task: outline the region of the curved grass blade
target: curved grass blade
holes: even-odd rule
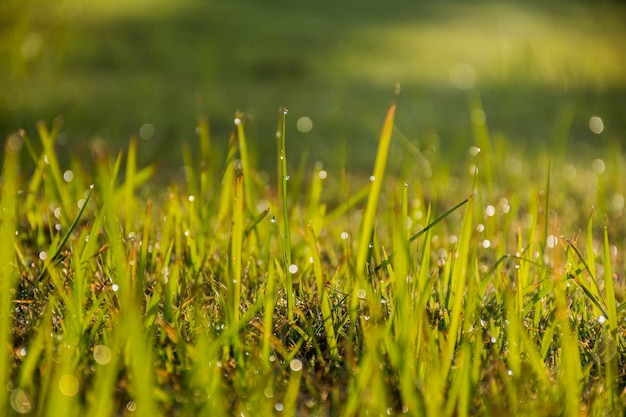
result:
[[[426,233],[432,228],[447,217],[452,213],[464,205],[467,204],[474,195],[474,193],[464,200],[451,208],[432,222],[430,223],[423,229],[409,238],[409,243],[414,241]],[[393,252],[382,262],[375,267],[375,272],[386,266],[391,262],[393,256]]]

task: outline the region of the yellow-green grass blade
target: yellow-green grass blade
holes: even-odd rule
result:
[[[367,255],[372,237],[378,204],[380,200],[388,154],[392,135],[396,105],[394,102],[390,107],[385,118],[379,141],[374,170],[372,176],[372,181],[364,214],[361,227],[361,235],[358,242],[358,247],[355,267],[359,277],[364,278],[367,266]]]
[[[313,227],[309,225],[306,228],[306,236],[313,261],[313,266],[317,289],[319,295],[324,326],[327,341],[332,358],[338,358],[337,340],[335,333],[335,325],[332,313],[332,306],[326,290],[326,286],[322,269],[322,265],[317,243],[317,239]]]
[[[285,276],[285,289],[287,297],[287,314],[289,321],[293,320],[294,297],[292,281],[292,273],[290,267],[292,263],[291,255],[291,232],[289,218],[287,187],[289,176],[287,172],[286,139],[286,119],[288,111],[285,107],[280,110],[281,115],[280,130],[279,165],[279,172],[280,180],[279,187],[282,204],[284,242]]]
[[[9,411],[9,394],[6,388],[11,374],[9,365],[11,360],[13,351],[7,347],[12,346],[13,322],[12,318],[13,312],[13,288],[16,283],[17,276],[16,261],[14,248],[15,244],[17,225],[17,193],[19,188],[18,177],[18,160],[19,154],[11,149],[7,144],[4,150],[4,157],[2,169],[2,176],[0,204],[0,274],[2,278],[0,282],[0,386],[4,388],[0,389],[0,410]]]

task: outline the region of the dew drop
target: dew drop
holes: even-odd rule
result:
[[[365,289],[361,288],[359,288],[356,294],[358,298],[364,300],[366,297],[366,293]]]
[[[79,387],[79,382],[77,378],[72,375],[67,374],[61,376],[58,383],[59,388],[62,394],[69,397],[72,397],[78,393]]]
[[[293,359],[290,363],[290,367],[292,371],[297,372],[301,371],[303,366],[302,361],[298,359]]]
[[[239,118],[235,118],[234,120],[234,124],[238,126],[241,125],[241,119]]]
[[[11,406],[17,413],[24,414],[30,413],[32,409],[32,403],[30,398],[28,394],[23,390],[18,388],[13,390],[10,395],[10,402]]]
[[[111,349],[105,345],[96,345],[94,348],[93,355],[94,359],[98,364],[102,365],[106,365],[111,361],[112,355]]]
[[[39,254],[39,258],[43,261],[45,261],[46,260],[48,256],[47,252],[43,251],[42,250]]]
[[[279,412],[280,412],[284,411],[284,407],[283,403],[279,402],[277,402],[274,407],[275,410]]]
[[[595,134],[599,134],[598,135],[602,133],[604,129],[604,125],[603,121],[600,117],[596,116],[592,116],[589,121],[589,127],[591,131]]]
[[[286,115],[288,114],[288,109],[284,107],[283,110],[283,114]]]
[[[320,179],[326,179],[327,177],[327,171],[323,170],[319,171],[318,175]]]
[[[349,237],[349,233],[344,231],[345,232],[342,232],[340,236],[342,240],[347,240]]]
[[[374,175],[373,175],[369,177],[370,182],[374,182],[376,178],[375,177]]]
[[[117,284],[112,284],[112,286],[111,287],[114,292],[117,292],[119,289],[119,285]]]
[[[294,274],[298,272],[298,266],[294,264],[291,264],[288,269],[291,274]]]
[[[277,223],[277,221],[275,217],[276,216],[272,216],[270,220],[272,223]]]
[[[72,181],[74,176],[73,172],[71,170],[67,170],[63,173],[63,177],[64,181],[68,183]]]

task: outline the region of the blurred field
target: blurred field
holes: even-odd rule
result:
[[[283,105],[289,108],[288,149],[294,157],[305,153],[334,167],[345,157],[352,166],[359,169],[375,151],[376,138],[370,133],[380,128],[380,116],[393,97],[395,82],[403,86],[396,124],[403,134],[422,149],[433,149],[455,162],[473,144],[468,97],[479,93],[493,140],[511,140],[529,159],[546,149],[555,154],[580,153],[578,144],[591,144],[590,149],[609,142],[623,143],[626,121],[626,6],[617,2],[472,2],[445,1],[434,4],[404,0],[389,2],[362,1],[289,3],[243,0],[228,2],[189,0],[170,2],[164,0],[98,1],[61,0],[31,1],[4,0],[0,6],[0,131],[5,136],[21,127],[33,133],[36,121],[65,118],[58,144],[84,153],[93,139],[104,139],[114,150],[126,144],[131,134],[143,137],[139,160],[173,170],[181,165],[180,142],[193,142],[199,114],[209,117],[216,147],[227,141],[236,109],[247,113],[249,138],[273,160],[276,109]],[[601,117],[605,130],[597,137],[588,128],[593,115]],[[298,131],[296,121],[307,116],[313,124],[309,132]],[[472,94],[462,89],[474,85]]]

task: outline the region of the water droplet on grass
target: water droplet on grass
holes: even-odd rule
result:
[[[600,117],[596,116],[592,116],[589,121],[589,127],[591,131],[595,134],[600,134],[603,132],[604,128],[603,120]]]
[[[298,272],[298,266],[294,264],[291,264],[288,269],[291,274],[294,274]]]
[[[94,359],[98,364],[102,365],[106,365],[111,361],[112,355],[111,349],[105,345],[96,345],[94,348],[93,355]]]
[[[302,361],[298,359],[293,359],[290,363],[290,367],[292,371],[297,372],[301,371],[303,366]]]
[[[30,398],[28,394],[23,390],[18,388],[13,390],[10,395],[10,402],[11,406],[17,413],[24,414],[30,413],[32,409],[32,403]]]
[[[117,284],[113,284],[111,287],[114,292],[117,292],[119,289],[119,285]]]
[[[280,412],[284,411],[284,407],[283,403],[279,402],[277,402],[274,407],[275,410],[279,412]]]
[[[79,382],[77,378],[72,375],[67,374],[61,376],[58,383],[59,389],[64,396],[72,397],[78,393],[79,387]]]
[[[358,298],[364,300],[366,297],[366,293],[365,289],[361,288],[359,288],[356,294]]]
[[[241,119],[239,118],[235,118],[234,120],[234,124],[238,126],[241,125]]]
[[[39,258],[43,261],[45,261],[46,260],[48,256],[47,252],[43,251],[41,251],[38,256],[39,256]]]
[[[286,115],[288,114],[288,110],[285,106],[283,109],[283,114]]]
[[[312,120],[308,117],[304,116],[299,118],[296,123],[297,130],[303,133],[307,133],[311,131],[313,126],[313,124]]]
[[[71,170],[67,170],[63,173],[63,177],[64,181],[68,183],[72,181],[74,176],[73,172]]]
[[[600,175],[604,173],[606,168],[605,165],[604,161],[601,159],[595,159],[592,164],[592,168],[594,172],[598,175]]]
[[[374,175],[371,175],[369,178],[370,182],[374,182],[375,180],[376,179]]]

